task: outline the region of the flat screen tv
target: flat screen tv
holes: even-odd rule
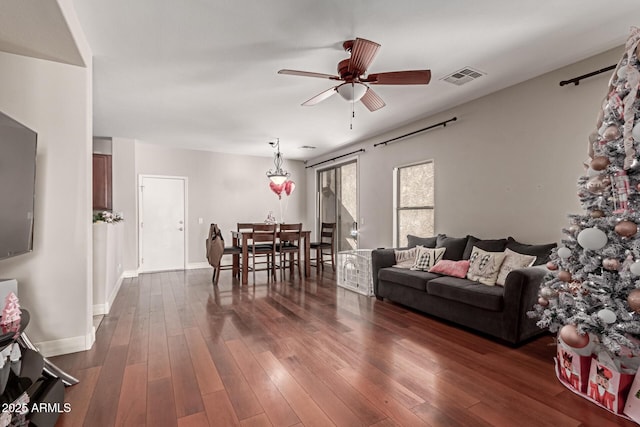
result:
[[[0,260],[33,251],[34,208],[37,133],[0,112]]]

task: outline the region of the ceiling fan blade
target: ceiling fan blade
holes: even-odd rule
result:
[[[351,56],[348,71],[354,76],[358,76],[366,72],[367,69],[373,61],[377,52],[380,47],[380,44],[374,42],[366,39],[356,38],[351,49]]]
[[[375,111],[385,106],[386,105],[384,101],[370,88],[368,88],[364,95],[361,99],[361,101],[369,111]]]
[[[411,70],[409,71],[403,71],[369,74],[365,79],[361,79],[361,81],[371,84],[402,85],[429,84],[431,77],[431,70]]]
[[[317,104],[332,96],[333,94],[337,93],[337,91],[335,87],[334,87],[322,92],[303,103],[302,106],[312,106]]]
[[[325,78],[335,80],[341,80],[339,76],[328,74],[312,72],[303,71],[295,70],[283,69],[278,71],[278,74],[282,74],[299,76],[310,77]]]

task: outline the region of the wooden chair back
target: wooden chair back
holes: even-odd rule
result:
[[[287,242],[292,245],[299,246],[301,238],[302,227],[302,223],[295,223],[293,224],[281,224],[280,227],[279,238],[280,242]]]
[[[336,223],[326,223],[322,222],[321,227],[320,240],[322,244],[330,245],[333,251],[334,246],[335,238]]]

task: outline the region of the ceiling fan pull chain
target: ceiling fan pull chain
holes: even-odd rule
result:
[[[350,130],[354,129],[353,128],[353,120],[355,117],[355,106],[354,108],[355,102],[351,102],[352,110],[352,114],[350,124]]]

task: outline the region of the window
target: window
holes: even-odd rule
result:
[[[410,234],[425,237],[434,235],[434,164],[432,160],[395,168],[394,173],[395,186],[394,190],[395,200],[395,245],[401,247],[408,245],[406,235]]]

